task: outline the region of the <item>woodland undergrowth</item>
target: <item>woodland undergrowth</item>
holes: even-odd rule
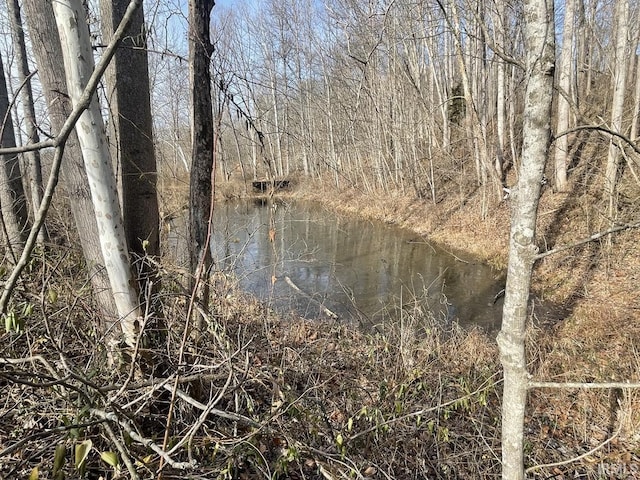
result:
[[[279,316],[238,290],[231,278],[214,274],[211,308],[203,331],[183,337],[188,296],[183,287],[184,272],[167,266],[161,270],[162,290],[153,300],[156,313],[165,319],[167,328],[161,348],[129,352],[137,361],[132,365],[108,366],[86,280],[82,281],[78,253],[67,247],[51,247],[33,258],[29,274],[14,300],[14,310],[20,321],[20,330],[3,333],[0,381],[3,393],[0,409],[0,478],[156,478],[162,465],[162,478],[281,478],[304,479],[370,478],[402,479],[435,478],[499,478],[501,373],[494,341],[479,330],[466,331],[432,317],[417,303],[404,309],[401,322],[368,333],[337,321],[315,321]],[[628,408],[612,409],[611,395],[537,392],[530,400],[528,459],[531,465],[563,460],[586,452],[618,426],[620,412],[627,412],[635,399],[620,391],[616,398]],[[556,472],[580,472],[584,478],[599,478],[599,462],[636,460],[637,451],[630,449],[627,436],[567,468],[541,469],[542,479]],[[533,358],[545,349],[544,335],[538,330],[532,333]],[[161,368],[147,375],[150,355]],[[566,394],[570,408],[552,407]],[[151,336],[157,336],[151,320],[147,327]],[[177,363],[182,349],[185,353],[183,364]],[[171,409],[167,441],[163,442]]]
[[[213,274],[211,303],[202,331],[184,334],[189,297],[187,274],[168,260],[160,260],[161,289],[151,300],[153,314],[145,325],[146,337],[156,345],[144,343],[128,355],[134,363],[108,364],[98,316],[78,249],[62,214],[51,218],[57,241],[38,251],[12,300],[13,324],[2,335],[0,361],[0,478],[134,478],[325,479],[352,478],[401,479],[471,479],[500,478],[501,371],[494,339],[484,331],[462,329],[434,317],[418,303],[404,307],[400,322],[386,322],[374,331],[363,331],[351,324],[278,315],[240,291],[232,277]],[[638,276],[637,232],[629,231],[613,238],[614,249],[599,241],[542,261],[536,271],[527,343],[530,372],[538,379],[558,381],[638,380]],[[532,478],[632,478],[640,463],[638,394],[624,390],[562,390],[532,390],[526,417],[526,461]],[[301,186],[296,198],[321,199],[329,210],[375,218],[405,227],[463,257],[487,262],[499,268],[504,265],[509,211],[507,200],[495,204],[486,219],[478,222],[479,196],[446,199],[433,205],[396,191],[380,194],[378,203],[355,189],[316,188],[315,197]],[[603,226],[597,215],[601,204],[587,173],[574,172],[574,196],[544,191],[540,212],[540,245],[551,247],[577,240]],[[622,186],[622,215],[631,220],[638,215],[635,186]]]

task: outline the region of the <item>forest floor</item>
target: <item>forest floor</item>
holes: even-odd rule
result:
[[[539,211],[537,242],[542,253],[555,249],[562,250],[539,261],[534,272],[527,346],[530,372],[536,380],[554,382],[639,382],[640,376],[640,251],[637,247],[640,232],[633,228],[564,250],[596,233],[608,230],[611,226],[602,213],[607,209],[593,180],[586,183],[584,173],[571,183],[572,191],[557,194],[548,186],[544,186]],[[365,193],[356,188],[336,188],[332,185],[307,185],[303,182],[289,194],[294,198],[323,204],[328,210],[384,222],[409,230],[463,258],[484,262],[495,268],[497,275],[505,275],[508,256],[508,241],[510,221],[510,199],[489,200],[488,214],[481,220],[483,191],[441,199],[436,203],[399,192]],[[640,395],[635,391],[561,389],[531,391],[527,425],[531,450],[541,457],[531,463],[552,463],[560,451],[566,459],[592,448],[613,437],[602,449],[586,457],[587,464],[598,464],[603,478],[640,478]],[[620,213],[616,224],[637,224],[640,211],[640,198],[636,183],[621,184],[619,197]],[[586,462],[584,457],[579,462],[538,472],[542,478],[570,478]],[[493,339],[488,339],[487,350],[494,346]]]
[[[640,235],[638,229],[630,229],[570,248],[564,249],[612,227],[604,213],[607,209],[593,164],[575,168],[568,193],[555,193],[550,186],[544,186],[539,211],[537,242],[541,252],[559,249],[558,253],[549,255],[538,262],[534,272],[527,342],[529,370],[536,380],[554,382],[640,382],[640,251],[637,246]],[[637,391],[612,389],[590,390],[565,388],[561,389],[536,389],[530,393],[527,411],[527,462],[535,478],[640,478],[640,396]],[[504,276],[507,262],[510,219],[510,199],[488,199],[495,193],[478,191],[440,197],[435,203],[429,199],[418,200],[412,192],[387,191],[373,194],[354,187],[337,188],[330,184],[309,184],[302,180],[289,191],[278,195],[323,204],[329,211],[380,221],[407,229],[460,257],[487,263],[496,269],[496,274]],[[637,224],[640,213],[640,191],[632,178],[619,185],[619,215],[615,224]],[[484,366],[496,374],[500,372],[494,338],[482,335],[473,341],[481,341]],[[532,466],[569,460],[578,457],[575,461],[536,469]],[[239,190],[232,183],[222,195]],[[485,478],[465,476],[459,472],[451,478]],[[494,404],[496,423],[499,416],[498,404]],[[488,213],[482,219],[483,201]]]
[[[390,324],[373,334],[336,321],[314,321],[279,315],[240,291],[234,279],[217,273],[212,279],[211,306],[200,331],[185,335],[188,278],[183,270],[165,261],[161,271],[162,289],[156,300],[169,331],[158,348],[137,352],[156,366],[153,381],[133,369],[107,365],[96,323],[96,314],[73,238],[36,256],[14,301],[15,312],[25,320],[22,333],[6,332],[1,337],[0,478],[78,478],[83,469],[87,478],[157,478],[162,464],[163,479],[487,479],[500,477],[500,428],[502,377],[495,338],[477,329],[464,330],[452,325],[444,327],[419,305],[406,309],[402,324]],[[606,241],[593,242],[545,258],[536,267],[527,343],[530,373],[540,381],[640,381],[640,298],[638,232],[630,229]],[[529,478],[640,478],[640,398],[633,390],[539,389],[531,391],[527,408],[525,454]],[[323,203],[330,214],[358,215],[407,228],[461,257],[489,263],[499,276],[507,262],[509,201],[494,201],[485,219],[480,219],[482,191],[443,199],[435,204],[393,191],[374,196],[352,189],[299,183],[286,197]],[[545,189],[540,209],[539,244],[542,250],[576,242],[608,227],[600,218],[601,202],[589,189],[561,195]],[[623,188],[621,215],[632,220],[640,204]],[[187,205],[182,191],[163,210],[174,212],[176,205]],[[239,190],[236,184],[220,187],[221,198]],[[157,453],[161,447],[170,453],[161,462]]]

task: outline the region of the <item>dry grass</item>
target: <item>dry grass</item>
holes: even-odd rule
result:
[[[499,478],[500,469],[500,412],[501,372],[495,342],[481,332],[446,328],[418,308],[406,310],[400,321],[372,334],[342,324],[279,317],[239,291],[230,278],[217,275],[212,279],[214,294],[206,328],[200,336],[181,340],[189,298],[180,282],[184,275],[166,263],[162,290],[154,301],[169,324],[165,341],[154,353],[174,383],[177,372],[183,397],[175,399],[169,439],[171,445],[189,440],[170,454],[174,462],[193,462],[186,471],[166,466],[163,478],[311,479],[344,478],[415,479]],[[25,332],[2,334],[0,381],[3,395],[0,405],[0,478],[27,478],[36,466],[42,478],[52,478],[56,447],[63,445],[67,453],[60,469],[71,479],[79,474],[72,461],[74,447],[91,439],[93,446],[86,463],[88,478],[132,478],[121,461],[128,456],[140,478],[153,478],[160,462],[156,453],[126,433],[125,421],[150,442],[161,447],[171,395],[161,387],[161,378],[148,382],[129,376],[129,371],[107,367],[95,312],[75,249],[59,246],[36,258],[12,305],[25,323]],[[637,232],[630,231],[615,237],[612,248],[597,243],[541,261],[535,275],[536,296],[527,341],[530,369],[537,379],[582,381],[639,380],[640,362],[636,347],[640,337]],[[530,394],[526,422],[526,467],[557,462],[585,455],[571,464],[541,468],[532,473],[536,478],[632,478],[640,463],[640,412],[638,394],[630,391],[533,390]],[[461,255],[473,256],[498,267],[505,266],[509,218],[509,204],[495,202],[485,220],[479,220],[480,194],[447,198],[435,205],[395,193],[373,197],[354,190],[310,189],[299,183],[285,195],[321,201],[333,209],[407,227]],[[585,188],[581,195],[556,195],[546,188],[540,207],[539,245],[549,247],[578,240],[602,226],[597,189]],[[184,183],[167,181],[163,191],[163,211],[168,218],[186,205]],[[244,189],[237,181],[218,188],[219,198],[232,198]],[[117,471],[99,458],[106,451],[117,451],[121,462]],[[638,204],[628,201],[621,214],[631,218]],[[189,398],[215,409],[206,416]],[[635,198],[633,186],[625,185],[625,198]],[[100,418],[99,411],[115,415],[107,422]],[[178,365],[180,349],[186,351],[186,361]],[[8,364],[6,358],[30,360]]]
[[[637,248],[638,230],[630,230],[606,239],[563,252],[539,262],[534,274],[535,307],[532,313],[531,334],[528,340],[532,372],[537,379],[559,381],[639,381],[638,345],[640,338],[640,252]],[[529,419],[531,458],[542,463],[557,461],[583,453],[613,433],[613,425],[623,425],[617,437],[581,466],[556,467],[545,470],[546,476],[555,475],[559,478],[572,478],[576,470],[590,478],[621,478],[606,468],[622,465],[627,475],[640,472],[637,430],[640,426],[640,405],[637,394],[623,392],[611,403],[612,392],[536,391],[532,393]],[[333,193],[329,190],[310,194],[316,200],[329,199],[329,205],[338,210],[375,218],[410,229],[463,255],[471,255],[498,268],[505,267],[509,226],[509,202],[495,203],[484,221],[479,218],[480,197],[476,194],[462,200],[453,197],[436,205],[392,195],[382,195],[374,201],[356,191]],[[592,164],[577,167],[572,174],[572,193],[556,195],[549,186],[544,188],[539,210],[538,243],[542,251],[578,241],[610,226],[602,214],[606,209],[601,197],[602,178]],[[619,222],[638,222],[640,188],[626,176],[621,185]],[[549,417],[556,427],[553,441],[547,439]]]
[[[237,289],[232,279],[218,274],[212,279],[214,290],[206,331],[182,344],[185,306],[189,300],[178,281],[182,274],[165,267],[163,290],[156,299],[170,328],[162,349],[154,352],[167,369],[164,375],[180,374],[179,388],[187,395],[176,399],[170,437],[171,444],[190,439],[170,455],[174,462],[196,461],[186,472],[167,466],[163,478],[288,478],[295,479],[358,478],[405,479],[499,478],[501,372],[495,343],[480,331],[445,327],[416,306],[405,310],[399,323],[386,322],[377,333],[365,333],[342,323],[279,317]],[[67,455],[61,469],[70,479],[78,475],[72,460],[76,446],[91,439],[93,445],[85,467],[90,478],[117,478],[115,471],[99,458],[103,451],[117,451],[116,441],[134,464],[140,478],[152,478],[160,463],[149,447],[128,439],[123,422],[128,421],[141,436],[161,447],[171,395],[161,388],[162,377],[150,383],[105,366],[103,349],[93,325],[90,296],[82,287],[71,263],[55,261],[57,273],[47,278],[46,288],[60,290],[58,281],[64,284],[70,296],[38,304],[28,318],[26,334],[4,333],[1,358],[43,358],[49,366],[36,359],[18,364],[3,364],[0,377],[5,395],[0,410],[0,478],[24,478],[37,466],[43,479],[52,477],[56,446],[65,445]],[[594,454],[559,471],[576,472],[594,480],[602,465],[631,464],[637,457],[638,396],[628,393],[556,391],[537,390],[531,393],[527,422],[527,466],[562,460],[584,453],[616,431],[616,440]],[[590,348],[576,339],[564,345],[549,340],[542,329],[532,329],[529,344],[540,372],[558,380],[557,372],[576,374],[565,364]],[[187,399],[191,398],[216,409],[207,417]],[[103,422],[98,412],[111,412],[118,421]],[[33,266],[38,271],[52,266],[42,257]],[[180,348],[187,353],[185,365],[177,365]],[[33,289],[42,288],[45,280],[35,276]],[[552,468],[544,470],[545,477],[558,473]],[[121,478],[130,478],[121,462]],[[612,408],[612,400],[620,400],[621,408]],[[34,302],[28,294],[17,300]],[[559,370],[551,369],[554,357]]]
[[[343,324],[278,317],[238,291],[231,280],[218,274],[206,331],[182,344],[185,305],[189,300],[181,291],[177,272],[165,272],[162,291],[156,300],[168,322],[168,337],[154,354],[166,369],[165,376],[180,373],[179,389],[186,394],[176,400],[169,438],[172,445],[188,439],[182,447],[170,453],[173,462],[190,462],[186,474],[211,478],[385,478],[486,478],[498,476],[499,424],[497,420],[500,377],[495,346],[480,333],[443,329],[420,310],[406,311],[401,328],[388,325],[385,331],[369,335]],[[53,478],[55,469],[72,479],[79,474],[72,459],[74,449],[90,440],[93,444],[85,465],[89,478],[117,478],[116,471],[99,458],[102,452],[119,452],[121,474],[128,476],[122,460],[128,456],[141,478],[152,478],[159,464],[149,445],[161,446],[171,395],[162,388],[162,377],[150,383],[129,374],[129,370],[106,367],[104,349],[91,319],[90,300],[87,292],[74,303],[69,298],[42,302],[29,314],[26,333],[3,333],[1,381],[5,395],[0,410],[0,478],[24,478],[37,467],[42,478]],[[191,398],[216,409],[208,417],[187,401]],[[185,473],[168,465],[164,478],[184,478]],[[66,454],[59,467],[54,467],[57,446],[64,446]],[[146,446],[129,439],[128,427],[147,440]],[[55,274],[46,280],[48,288],[58,288]],[[181,348],[186,352],[186,365],[177,365]],[[75,292],[81,285],[64,281]],[[69,274],[70,264],[59,273]],[[107,423],[100,415],[112,415]]]

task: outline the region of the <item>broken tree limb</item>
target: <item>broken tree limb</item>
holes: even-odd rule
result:
[[[338,320],[339,316],[326,307],[320,302],[315,299],[310,295],[299,288],[288,276],[284,276],[283,278],[288,285],[298,293],[319,306],[322,312],[330,318]]]
[[[630,229],[640,228],[640,222],[637,223],[621,225],[602,232],[596,233],[586,238],[575,243],[558,247],[535,255],[533,260],[538,260],[550,255],[558,253],[599,239],[607,235]]]

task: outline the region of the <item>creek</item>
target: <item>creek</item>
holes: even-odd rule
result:
[[[430,311],[442,322],[458,321],[462,326],[478,325],[491,332],[499,328],[503,300],[494,301],[494,297],[503,285],[491,268],[483,264],[467,262],[427,242],[413,233],[381,223],[337,215],[312,203],[256,200],[219,202],[215,207],[212,251],[216,268],[235,275],[241,287],[281,313],[294,312],[306,318],[334,316],[343,320],[356,322],[366,328],[381,322],[399,320],[404,312]]]

